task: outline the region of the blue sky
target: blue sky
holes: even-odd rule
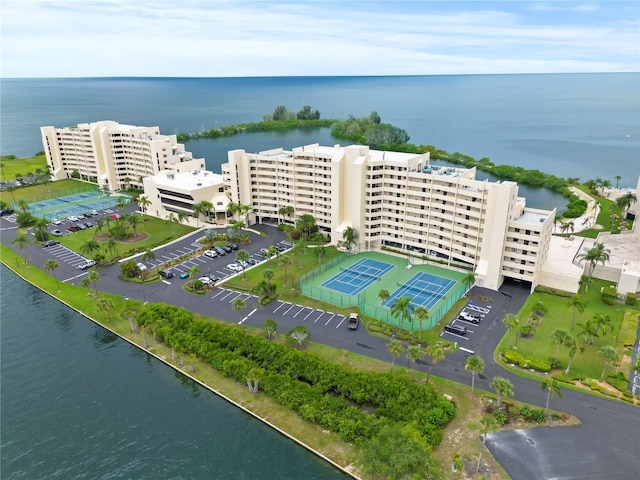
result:
[[[413,75],[640,71],[640,3],[636,0],[612,1],[457,1],[329,1],[135,0],[0,0],[1,43],[1,77],[66,77],[147,76],[196,77],[359,75]]]

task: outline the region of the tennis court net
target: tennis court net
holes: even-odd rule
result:
[[[404,284],[398,281],[397,285],[402,288],[416,294],[416,295],[431,296],[438,298],[443,298],[445,294],[433,292],[427,289],[418,287],[412,285]]]
[[[346,272],[350,273],[354,275],[368,277],[366,278],[379,279],[381,276],[381,274],[373,274],[357,270],[352,269],[345,267],[340,267],[340,270]]]

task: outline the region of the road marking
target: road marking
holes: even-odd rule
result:
[[[292,308],[294,307],[294,304],[290,304],[290,307],[284,312],[283,316],[287,314],[291,309]]]
[[[171,285],[171,282],[169,282],[166,280],[162,280],[162,282],[166,284]]]
[[[241,324],[245,322],[257,309],[252,310],[246,317],[245,317],[238,323]]]
[[[302,306],[302,308],[294,315],[294,319],[295,318],[303,311],[307,308],[311,308],[310,307]],[[302,305],[296,305],[300,307]]]
[[[280,305],[272,312],[275,313],[287,303],[288,302],[284,302],[279,300]]]
[[[320,315],[314,320],[314,324],[315,323],[326,313],[322,310],[320,310]]]
[[[468,353],[473,354],[474,354],[474,351],[467,349],[463,347],[459,347],[459,349]]]
[[[345,317],[344,315],[342,319],[335,328],[337,328],[335,329],[339,328],[346,319],[346,315]]]
[[[89,274],[86,271],[82,273],[73,277],[67,278],[69,279],[62,280],[63,283],[83,276]]]

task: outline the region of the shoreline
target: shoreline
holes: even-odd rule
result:
[[[32,282],[23,275],[14,267],[9,264],[4,258],[0,258],[0,262],[7,268],[21,279],[57,301],[81,315],[95,324],[117,336],[131,345],[150,355],[167,366],[178,372],[229,403],[235,407],[240,409],[305,449],[328,463],[338,470],[356,480],[364,480],[348,468],[341,465],[324,454],[307,444],[290,433],[282,429],[257,413],[239,403],[210,385],[188,373],[179,366],[173,364],[161,356],[153,352],[149,349],[124,336],[109,326],[104,324],[73,306],[36,283]],[[39,268],[32,265],[28,266],[42,272]]]

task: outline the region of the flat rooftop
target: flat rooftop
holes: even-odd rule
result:
[[[538,213],[529,211],[525,211],[522,215],[515,220],[515,221],[528,224],[535,225],[539,225],[545,221],[548,217],[551,212],[542,213]]]
[[[151,177],[153,181],[157,186],[185,190],[194,190],[200,188],[206,188],[212,186],[223,184],[223,176],[206,170],[196,170],[189,172],[173,173],[169,170],[158,175]]]

